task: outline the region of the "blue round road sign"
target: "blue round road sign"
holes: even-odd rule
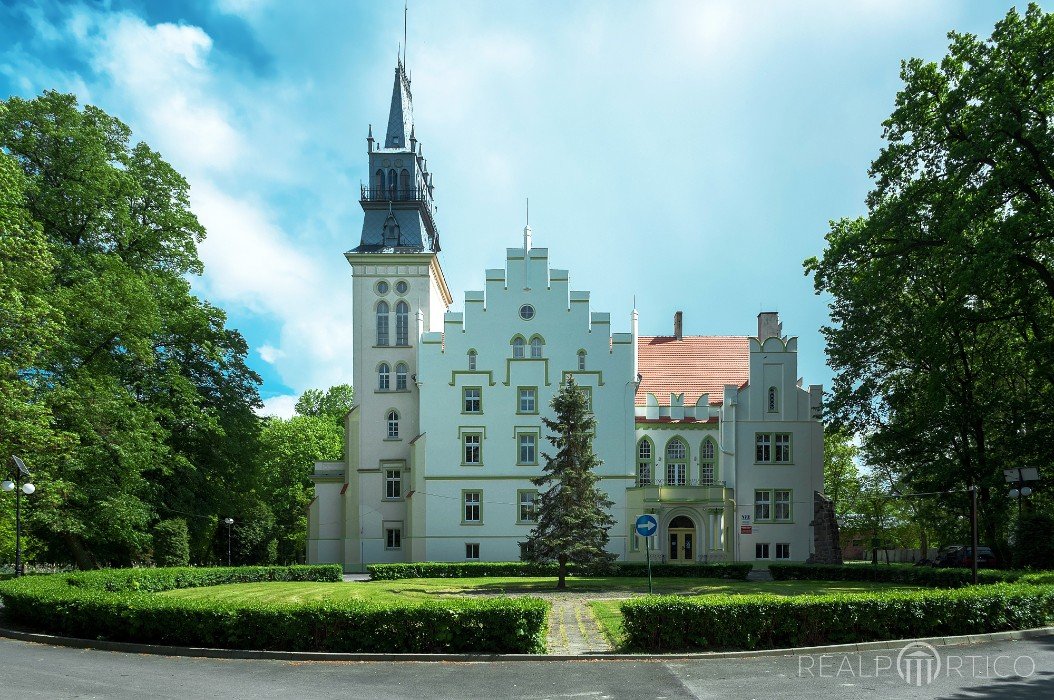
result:
[[[658,525],[655,515],[647,514],[639,515],[635,522],[635,529],[638,534],[645,537],[650,537],[656,533]]]

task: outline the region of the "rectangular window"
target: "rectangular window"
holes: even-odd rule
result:
[[[775,559],[790,559],[790,547],[789,543],[777,543],[775,546]]]
[[[519,555],[520,561],[529,561],[531,555],[532,549],[529,542],[525,542],[518,543],[519,547]]]
[[[393,469],[385,470],[385,498],[393,500],[402,498],[402,474],[401,470]]]
[[[537,508],[538,492],[535,490],[522,490],[518,492],[518,500],[519,506],[518,511],[518,522],[524,523],[529,522],[537,522]]]
[[[463,413],[481,413],[481,387],[463,387]]]
[[[755,559],[769,559],[769,543],[756,543],[755,548]]]
[[[714,481],[714,467],[712,463],[704,462],[700,464],[700,485],[712,485]]]
[[[462,493],[464,498],[463,522],[468,523],[481,523],[481,491],[466,491]]]
[[[754,521],[767,521],[771,519],[771,492],[766,490],[755,491],[755,504]]]
[[[643,461],[638,462],[637,483],[638,486],[645,486],[651,484],[651,470],[652,466],[650,461]]]
[[[481,442],[482,436],[478,433],[467,433],[462,436],[463,444],[463,463],[467,465],[477,465],[481,464]]]
[[[791,518],[791,490],[774,490],[774,514],[775,520],[789,521]]]
[[[771,436],[768,434],[756,434],[756,452],[755,461],[758,463],[766,463],[771,461]]]
[[[537,413],[537,387],[518,387],[518,413],[528,413],[530,414]]]
[[[791,435],[786,433],[778,433],[774,435],[775,451],[775,457],[774,461],[778,463],[789,463],[791,460]]]
[[[396,550],[401,549],[401,528],[386,528],[385,532],[386,534],[386,541],[385,548],[389,550]]]
[[[586,412],[593,412],[592,391],[592,387],[579,387],[579,390],[583,396],[586,406]]]
[[[476,371],[476,367],[477,355],[474,351],[470,351],[468,355],[468,370],[472,371]]]
[[[537,439],[538,437],[536,433],[517,433],[518,443],[518,464],[523,465],[532,465],[537,464]]]
[[[466,543],[465,548],[465,556],[466,560],[480,560],[480,547],[479,543]]]
[[[686,485],[686,480],[687,464],[678,462],[667,464],[667,470],[666,485]]]

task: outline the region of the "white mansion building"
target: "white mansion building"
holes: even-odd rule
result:
[[[625,560],[643,560],[648,546],[654,560],[671,562],[804,560],[811,554],[814,492],[822,491],[823,437],[819,416],[822,388],[797,379],[797,338],[782,336],[777,313],[759,313],[756,336],[687,336],[677,311],[671,336],[639,336],[637,311],[628,313],[629,332],[611,332],[611,315],[590,310],[589,292],[570,290],[568,270],[550,268],[548,250],[532,247],[530,227],[524,230],[523,246],[506,250],[504,267],[486,270],[484,290],[465,292],[462,312],[450,311],[453,299],[440,264],[432,179],[414,133],[409,79],[399,61],[384,146],[368,138],[370,182],[360,190],[364,217],[360,246],[345,254],[352,268],[355,405],[346,418],[346,460],[315,464],[316,497],[309,507],[309,563],[339,562],[350,572],[370,563],[416,561],[515,561],[534,523],[536,489],[529,480],[541,473],[548,444],[542,419],[562,380],[570,376],[584,389],[597,421],[594,449],[603,463],[597,472],[614,508],[609,548]],[[657,515],[660,530],[647,542],[633,533],[634,519],[643,512]]]

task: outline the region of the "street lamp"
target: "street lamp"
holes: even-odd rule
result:
[[[15,578],[20,577],[24,573],[21,558],[21,516],[20,511],[22,494],[30,495],[34,493],[36,489],[35,485],[29,481],[30,474],[24,463],[19,457],[12,455],[13,472],[14,480],[5,480],[0,483],[0,489],[6,492],[15,491],[16,499],[16,531]]]
[[[234,523],[234,519],[229,517],[225,517],[223,523],[227,526],[228,532],[228,567],[232,566],[231,565],[231,528]]]

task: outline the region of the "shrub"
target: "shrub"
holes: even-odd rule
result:
[[[848,581],[872,581],[946,588],[954,588],[971,585],[971,570],[963,568],[938,568],[906,564],[860,565],[782,564],[769,564],[769,571],[775,580]],[[1018,581],[1025,572],[1010,570],[982,569],[978,571],[978,584],[986,584]]]
[[[1054,517],[1043,513],[1023,514],[1019,520],[1015,531],[1014,560],[1014,566],[1042,569],[1054,569],[1054,539],[1051,535],[1054,530]]]
[[[154,595],[157,591],[240,582],[341,580],[340,566],[324,566],[148,569],[101,571],[24,578],[0,584],[0,594],[10,619],[58,633],[81,637],[176,645],[281,650],[359,652],[471,652],[532,653],[543,649],[548,604],[536,598],[469,600],[446,600],[432,603],[378,604],[358,601],[320,602],[304,604],[191,600]]]
[[[657,652],[779,648],[918,637],[972,634],[1043,626],[1054,614],[1054,587],[1019,584],[998,584],[951,590],[892,591],[857,594],[808,595],[785,597],[773,595],[720,595],[700,597],[652,596],[636,598],[621,604],[627,648]]]
[[[411,578],[451,578],[557,576],[557,567],[554,563],[505,562],[425,562],[419,563],[379,564],[366,566],[373,580],[391,580]],[[652,564],[653,577],[686,577],[735,579],[744,580],[753,566],[748,563],[716,563],[690,565]],[[641,562],[616,562],[599,568],[577,567],[569,564],[569,571],[572,575],[589,576],[642,577],[647,575],[646,564]]]
[[[154,562],[160,567],[187,566],[190,560],[189,531],[185,519],[171,519],[161,521],[154,529]]]

